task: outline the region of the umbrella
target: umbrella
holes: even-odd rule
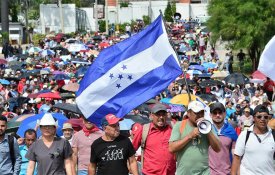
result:
[[[67,43],[75,43],[77,40],[73,38],[70,38],[64,41]]]
[[[0,58],[0,64],[7,64],[7,60],[2,58]]]
[[[38,47],[32,47],[27,51],[30,53],[35,53],[36,52],[37,53],[42,51],[42,49]]]
[[[189,70],[186,72],[190,75],[197,75],[202,74],[202,72],[198,70]]]
[[[98,45],[100,49],[106,48],[110,46],[109,43],[105,42],[102,42]]]
[[[215,63],[209,62],[205,62],[207,63],[203,63],[202,65],[205,69],[205,70],[217,68],[217,64]]]
[[[180,104],[185,106],[189,106],[188,105],[190,101],[189,100],[189,96],[186,92],[185,94],[181,94],[177,95],[170,100],[171,104]],[[194,100],[199,101],[204,101],[199,98],[199,97],[192,94],[190,94],[191,98],[191,101],[196,101]]]
[[[23,73],[21,77],[22,78],[27,78],[31,76],[38,76],[36,75],[40,74],[40,70],[38,69],[33,69],[35,70],[30,70]]]
[[[60,95],[62,99],[66,99],[75,98],[75,94],[73,93],[61,93]]]
[[[85,74],[89,68],[88,66],[84,66],[80,67],[77,71],[76,70],[75,77],[79,78],[78,77],[85,75]]]
[[[0,84],[7,85],[11,84],[10,83],[8,80],[4,79],[0,79]]]
[[[125,119],[127,118],[123,119],[123,120],[119,122],[120,128],[120,130],[130,130],[132,126],[135,122],[133,120],[129,119]]]
[[[24,132],[28,129],[33,129],[35,128],[37,124],[37,120],[41,120],[45,113],[41,113],[33,116],[22,121],[22,122],[17,132],[17,136],[18,135],[23,138],[24,136]],[[58,121],[57,134],[58,136],[62,136],[63,135],[62,130],[63,123],[67,121],[68,119],[67,117],[60,113],[51,113],[52,116]],[[38,129],[37,132],[37,136],[40,137],[41,135],[40,129]]]
[[[41,53],[42,56],[53,55],[56,53],[52,50],[46,49],[48,50],[43,50]]]
[[[141,115],[127,115],[123,118],[126,119],[130,119],[136,123],[144,124],[149,123],[150,123],[150,122],[149,118]]]
[[[198,52],[196,51],[189,51],[185,53],[187,54],[186,55],[190,56],[198,54]]]
[[[254,79],[266,80],[266,76],[261,72],[258,70],[254,72],[253,72],[251,76],[252,76],[253,80]]]
[[[69,51],[72,52],[78,52],[82,51],[89,50],[89,48],[83,44],[71,44],[68,48]]]
[[[194,85],[197,83],[195,81],[188,79],[186,79],[188,85]],[[178,84],[185,85],[186,84],[184,79],[180,79],[176,81]]]
[[[214,102],[218,102],[218,99],[214,96],[216,95],[210,94],[201,94],[199,95],[198,95],[202,100],[207,102],[208,104]]]
[[[22,122],[13,121],[9,121],[7,124],[7,128],[6,133],[13,133],[17,132],[18,129],[21,123]]]
[[[62,59],[57,57],[56,58],[52,58],[51,61],[55,62],[56,61],[62,61]]]
[[[167,104],[172,104],[170,102],[171,98],[163,98],[159,101],[162,103]]]
[[[249,83],[249,78],[248,78],[244,75],[240,73],[235,73],[228,75],[225,79],[224,78],[225,82],[230,83],[236,85],[246,84]]]
[[[223,86],[225,84],[222,82],[217,80],[210,79],[202,81],[199,85],[202,87],[212,86],[221,85]]]
[[[41,76],[42,75],[46,75],[50,73],[47,69],[43,69],[41,70],[40,71]]]
[[[190,65],[188,68],[188,69],[195,70],[203,71],[204,69],[205,68],[201,65]]]
[[[215,73],[210,77],[213,79],[223,79],[229,75],[229,72],[227,71],[216,71],[212,72]]]
[[[82,119],[72,118],[68,120],[64,123],[70,123],[75,131],[80,131],[83,127],[84,123],[83,125],[83,120]]]
[[[23,114],[18,116],[17,116],[10,120],[10,122],[21,122],[26,119],[30,117],[36,115],[34,114]]]
[[[65,72],[59,71],[53,71],[52,74],[56,75],[61,74],[65,74]]]
[[[63,80],[70,79],[70,77],[68,75],[64,74],[56,74],[53,78],[53,79],[58,80]]]
[[[17,97],[13,98],[9,98],[8,101],[9,102],[16,102],[18,105],[19,106],[23,105],[25,103],[29,103],[27,102],[31,99],[30,98],[24,97]]]
[[[169,104],[169,109],[166,110],[169,112],[182,112],[186,110],[186,108],[185,107],[181,105],[177,105]]]
[[[65,85],[61,88],[68,91],[74,92],[78,91],[79,87],[79,84],[77,83],[70,83]]]
[[[64,103],[58,103],[53,106],[53,107],[66,111],[72,112],[75,113],[83,115],[82,114],[82,113],[79,108],[78,108],[76,104]]]
[[[47,93],[42,93],[37,95],[37,98],[48,98],[55,99],[59,99],[62,97],[57,93],[49,92]]]
[[[99,35],[97,35],[93,37],[93,40],[102,40],[102,37]]]
[[[207,73],[203,73],[199,75],[198,74],[198,78],[203,78],[208,79],[206,78],[211,78],[211,75],[213,74]]]

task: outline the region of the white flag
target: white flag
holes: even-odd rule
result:
[[[265,48],[260,58],[258,69],[261,72],[265,75],[270,78],[274,81],[275,81],[275,36],[273,36],[273,38],[269,41],[265,47]]]

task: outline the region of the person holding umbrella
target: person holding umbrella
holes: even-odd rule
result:
[[[40,129],[42,134],[42,137],[32,144],[27,153],[25,158],[29,159],[29,163],[27,171],[27,175],[33,175],[36,162],[37,164],[37,174],[40,175],[49,174],[68,175],[72,175],[71,160],[72,153],[72,149],[68,141],[59,137],[55,137],[57,128],[57,122],[50,113],[46,113],[42,118],[39,124]]]

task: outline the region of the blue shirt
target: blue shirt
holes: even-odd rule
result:
[[[1,141],[0,142],[0,174],[7,175],[19,175],[20,168],[21,164],[21,157],[19,152],[19,148],[16,140],[14,137],[14,154],[15,159],[14,172],[12,169],[12,163],[10,155],[9,145],[8,140],[8,135],[5,135],[3,140]]]
[[[27,170],[29,161],[25,156],[28,151],[28,149],[26,145],[21,145],[20,147],[19,145],[20,154],[22,158],[21,170],[20,171],[19,175],[25,175],[27,174]],[[35,168],[34,175],[38,174],[36,172],[36,170]]]

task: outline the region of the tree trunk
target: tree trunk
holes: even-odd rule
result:
[[[1,18],[2,32],[4,32],[8,34],[9,34],[9,19],[8,18],[9,13],[8,0],[1,0]],[[3,37],[3,41],[2,39],[3,42],[2,44],[3,44],[9,41],[9,35],[8,35],[7,39],[6,37]]]

